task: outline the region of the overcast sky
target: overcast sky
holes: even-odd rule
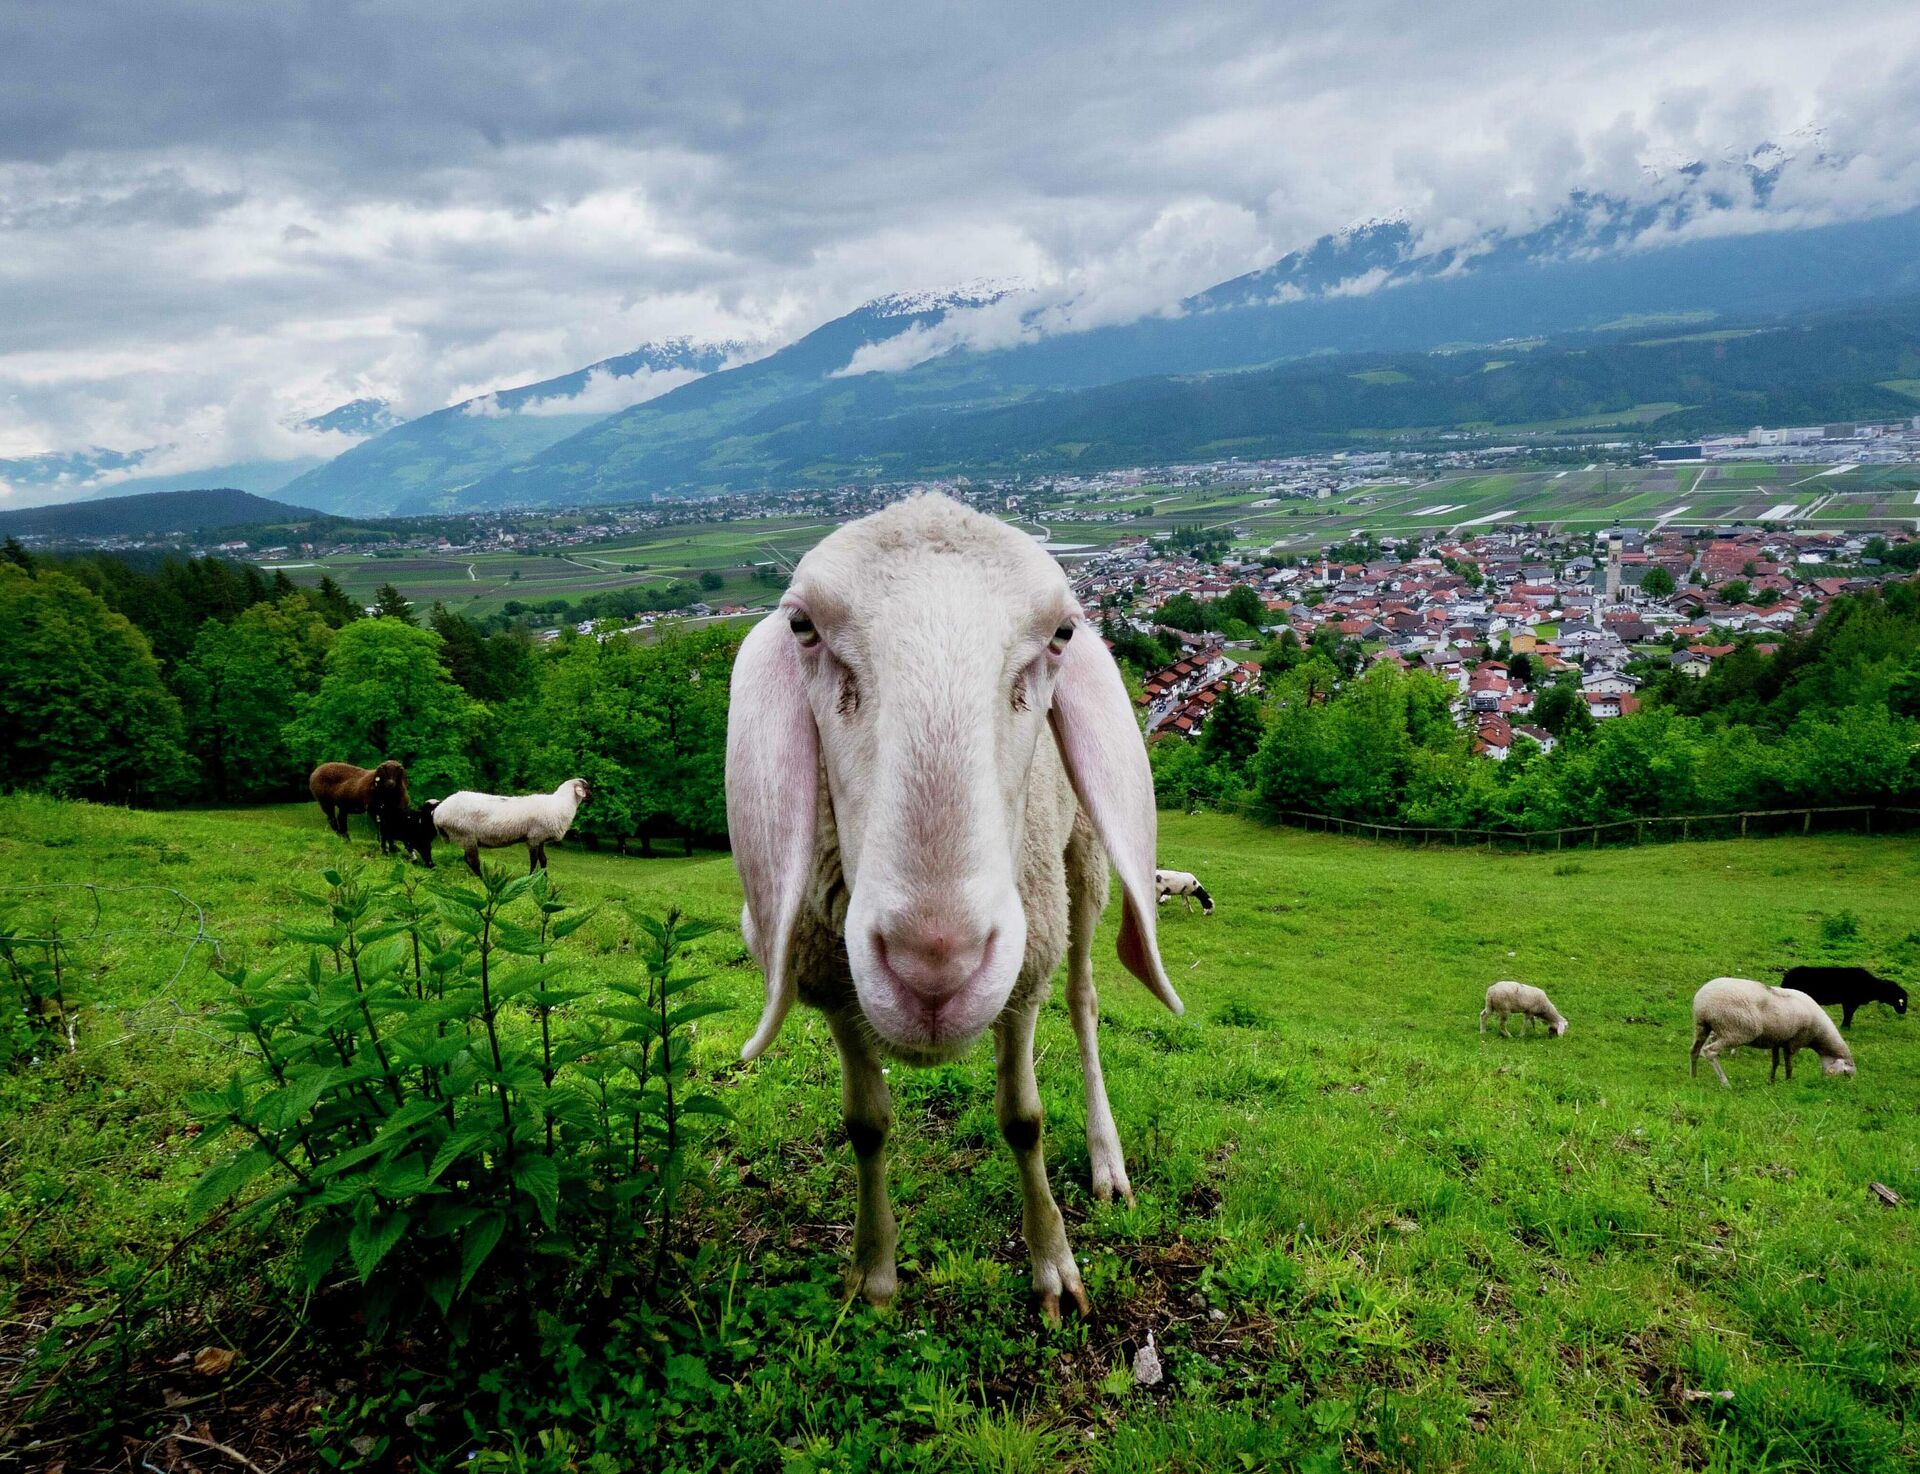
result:
[[[1001,277],[1034,283],[1065,303],[1066,323],[1137,316],[1359,220],[1397,213],[1441,239],[1544,218],[1576,186],[1632,194],[1671,187],[1675,164],[1703,158],[1722,170],[1767,139],[1796,153],[1767,219],[1732,211],[1715,228],[1785,227],[1920,205],[1920,3],[1530,2],[1312,0],[1291,4],[914,4],[342,3],[338,0],[0,0],[0,457],[88,447],[177,446],[149,470],[333,449],[284,425],[362,394],[389,398],[408,414],[572,369],[668,334],[777,343],[882,292]]]

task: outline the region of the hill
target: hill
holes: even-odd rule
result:
[[[208,532],[235,527],[276,523],[316,517],[318,512],[231,488],[216,488],[154,492],[10,511],[0,512],[0,535],[47,537],[145,537],[175,532]]]
[[[510,1451],[544,1433],[584,1466],[755,1466],[796,1439],[848,1466],[1140,1468],[1750,1469],[1798,1449],[1792,1468],[1890,1474],[1913,1466],[1916,1219],[1871,1197],[1869,1181],[1920,1199],[1908,1121],[1920,1081],[1910,1022],[1868,1009],[1851,1031],[1859,1077],[1829,1082],[1808,1066],[1770,1087],[1764,1054],[1731,1061],[1732,1091],[1687,1076],[1689,996],[1710,975],[1766,976],[1851,930],[1853,958],[1911,978],[1915,842],[1813,837],[1538,856],[1395,849],[1210,816],[1167,815],[1160,854],[1210,884],[1217,914],[1162,913],[1163,949],[1188,1011],[1174,1020],[1117,968],[1111,908],[1095,947],[1107,1081],[1140,1203],[1133,1209],[1090,1202],[1074,1037],[1059,997],[1042,1011],[1037,1048],[1049,1163],[1096,1313],[1049,1336],[1026,1309],[1016,1178],[994,1122],[990,1050],[932,1070],[893,1069],[892,1177],[901,1220],[902,1294],[891,1315],[844,1308],[839,1288],[854,1190],[830,1048],[814,1016],[798,1010],[765,1058],[741,1068],[734,1053],[757,1015],[761,988],[733,929],[741,897],[726,855],[645,862],[553,846],[552,876],[595,915],[567,946],[591,987],[640,976],[626,909],[679,906],[724,928],[697,947],[708,995],[734,1008],[699,1025],[691,1066],[735,1113],[706,1157],[710,1184],[688,1202],[699,1258],[673,1311],[636,1338],[620,1304],[549,1307],[547,1338],[508,1348],[476,1334],[441,1359],[371,1355],[331,1286],[295,1324],[261,1288],[296,1251],[298,1224],[270,1218],[152,1283],[135,1332],[95,1344],[135,1359],[113,1436],[178,1425],[161,1388],[176,1353],[232,1344],[253,1375],[197,1420],[264,1468],[304,1449],[309,1426],[335,1447],[362,1435],[423,1466]],[[86,994],[78,1055],[0,1076],[10,1147],[0,1159],[0,1213],[19,1226],[0,1278],[15,1305],[105,1306],[187,1226],[180,1200],[209,1159],[182,1098],[226,1077],[235,1048],[190,1023],[229,991],[186,942],[171,894],[102,890],[114,960]],[[160,814],[0,797],[0,868],[51,883],[170,887],[205,906],[205,930],[262,978],[306,956],[282,931],[294,887],[348,855],[374,859],[364,820],[343,845],[311,806]],[[1487,982],[1509,976],[1545,985],[1573,1024],[1565,1039],[1481,1037],[1474,1021]],[[1167,1385],[1139,1388],[1126,1370],[1152,1333]],[[301,1379],[353,1394],[288,1418]],[[445,850],[433,885],[467,884]],[[86,930],[88,892],[73,892],[74,933]]]

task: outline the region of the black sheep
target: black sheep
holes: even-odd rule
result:
[[[1796,966],[1786,970],[1780,986],[1804,992],[1823,1006],[1839,1005],[1843,1010],[1842,1027],[1850,1027],[1855,1012],[1867,1003],[1880,1002],[1892,1007],[1897,1014],[1905,1015],[1907,1005],[1907,992],[1895,982],[1876,976],[1864,968],[1848,966]]]
[[[434,868],[432,848],[436,835],[433,815],[438,801],[428,801],[401,813],[393,823],[392,836],[403,847],[412,851],[427,868]]]

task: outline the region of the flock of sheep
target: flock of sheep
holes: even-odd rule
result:
[[[1816,1052],[1826,1075],[1851,1075],[1857,1072],[1853,1054],[1824,1007],[1841,1006],[1844,1026],[1850,1027],[1856,1010],[1870,1002],[1882,1002],[1899,1014],[1906,1013],[1907,993],[1898,984],[1858,967],[1798,966],[1787,970],[1777,988],[1744,978],[1720,977],[1705,983],[1695,994],[1691,1009],[1695,1030],[1689,1072],[1696,1075],[1699,1061],[1705,1057],[1724,1087],[1731,1086],[1719,1057],[1743,1046],[1768,1047],[1772,1057],[1771,1082],[1784,1060],[1787,1078],[1792,1079],[1794,1054],[1805,1048]],[[1569,1025],[1542,989],[1504,980],[1488,987],[1479,1027],[1484,1035],[1489,1015],[1498,1015],[1501,1034],[1507,1034],[1507,1017],[1516,1013],[1527,1017],[1530,1031],[1536,1022],[1545,1022],[1554,1036],[1564,1035]]]
[[[464,790],[416,805],[410,800],[404,766],[389,759],[371,770],[340,762],[323,763],[310,774],[309,788],[334,832],[346,838],[348,815],[365,813],[373,823],[384,853],[410,849],[427,868],[433,868],[431,847],[436,837],[460,845],[467,865],[477,877],[480,873],[479,851],[525,843],[529,854],[529,871],[547,866],[546,844],[563,839],[591,792],[584,779],[569,778],[549,794],[502,796]]]
[[[800,559],[782,601],[745,636],[733,669],[726,760],[727,827],[744,893],[742,934],[765,979],[764,1009],[741,1054],[750,1061],[771,1046],[796,1001],[822,1012],[841,1061],[841,1108],[857,1171],[851,1286],[877,1305],[895,1295],[897,1226],[887,1191],[886,1146],[895,1121],[885,1060],[925,1066],[952,1059],[993,1034],[998,1126],[1017,1163],[1034,1295],[1048,1319],[1088,1299],[1046,1171],[1033,1046],[1037,1016],[1061,961],[1086,1097],[1086,1142],[1094,1197],[1134,1197],[1102,1073],[1092,942],[1114,872],[1121,883],[1120,964],[1175,1015],[1184,1011],[1156,945],[1156,908],[1177,896],[1211,914],[1214,900],[1192,874],[1156,870],[1157,808],[1145,747],[1121,673],[1055,561],[1027,534],[941,495],[916,495],[836,530]],[[476,872],[479,848],[525,842],[537,866],[545,843],[564,835],[587,788],[573,779],[550,795],[510,798],[463,792],[413,810],[395,763],[368,771],[330,764],[314,772],[313,793],[341,833],[346,812],[373,812],[385,843],[438,835],[461,845]],[[1694,998],[1696,1061],[1742,1045],[1768,1045],[1778,1057],[1813,1047],[1830,1073],[1851,1073],[1852,1057],[1813,993],[1717,978]],[[1539,989],[1504,981],[1489,988],[1482,1020],[1519,1013],[1564,1034],[1568,1024]]]

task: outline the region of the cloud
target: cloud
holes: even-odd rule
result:
[[[0,456],[98,446],[282,454],[286,422],[368,394],[413,415],[563,374],[668,335],[778,343],[885,291],[997,275],[1031,284],[1022,302],[984,306],[846,364],[849,373],[897,369],[925,356],[1176,310],[1181,298],[1359,221],[1399,213],[1429,246],[1539,225],[1577,189],[1648,202],[1674,191],[1678,164],[1704,163],[1684,189],[1722,204],[1662,221],[1666,236],[1852,219],[1920,205],[1920,11],[1905,0],[1840,0],[1816,10],[1784,0],[1622,0],[1611,7],[1314,0],[1169,8],[1140,1],[894,5],[862,0],[799,14],[770,0],[692,9],[595,1],[537,11],[505,0],[329,7],[232,0],[15,0],[0,22]],[[659,385],[604,377],[582,390],[595,408]],[[1761,199],[1747,157],[1769,141],[1784,152]]]

